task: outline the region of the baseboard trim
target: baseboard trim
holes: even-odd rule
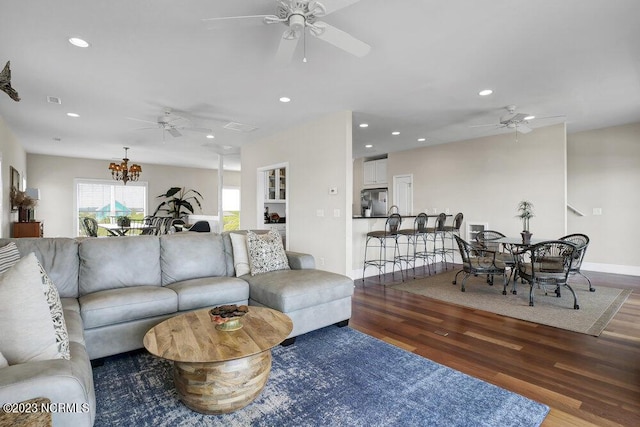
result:
[[[640,266],[635,266],[621,265],[611,264],[583,262],[581,269],[583,271],[590,271],[608,273],[637,276],[640,276]]]

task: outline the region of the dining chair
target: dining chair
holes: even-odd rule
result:
[[[572,260],[569,274],[572,276],[577,274],[585,278],[588,283],[590,292],[595,292],[596,289],[592,286],[590,279],[581,272],[581,267],[590,239],[586,234],[575,233],[560,238],[559,240],[571,242],[575,244],[577,248]]]
[[[493,284],[493,280],[495,276],[503,276],[503,295],[507,294],[506,288],[508,283],[508,277],[506,274],[506,264],[502,261],[496,258],[496,252],[485,250],[479,250],[475,247],[458,236],[454,235],[462,260],[463,269],[457,273],[452,283],[457,285],[457,278],[460,273],[464,274],[461,284],[461,291],[465,293],[465,282],[471,276],[475,276],[482,275],[487,276],[487,282],[491,287]]]
[[[542,241],[514,253],[518,277],[527,282],[530,286],[529,305],[534,307],[534,287],[538,286],[544,290],[545,295],[550,291],[554,291],[557,297],[561,297],[561,287],[567,287],[573,295],[574,300],[573,309],[579,309],[577,297],[573,289],[568,283],[568,279],[574,255],[577,248],[572,242],[560,240]],[[516,294],[516,280],[514,280],[513,293]]]
[[[83,217],[81,223],[84,232],[85,232],[86,236],[93,237],[98,237],[98,223],[96,219],[89,217]]]
[[[475,233],[476,247],[495,252],[496,258],[504,262],[507,268],[511,269],[509,276],[509,282],[514,274],[515,266],[515,261],[513,253],[509,250],[505,250],[502,244],[496,242],[496,240],[507,237],[504,234],[494,230],[485,230]]]

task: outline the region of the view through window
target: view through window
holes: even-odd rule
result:
[[[240,197],[240,188],[236,187],[224,187],[222,191],[223,221],[225,231],[234,230],[239,229]]]
[[[93,218],[100,224],[117,223],[118,217],[127,217],[132,220],[142,220],[147,214],[147,184],[139,182],[126,185],[118,184],[113,181],[93,180],[76,180],[76,187],[77,202],[76,207],[78,222],[77,236],[87,235],[82,226],[82,218],[87,217]],[[105,229],[98,227],[98,236],[105,236],[109,234]]]

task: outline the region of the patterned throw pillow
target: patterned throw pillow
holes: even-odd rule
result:
[[[36,260],[39,268],[42,281],[43,291],[50,310],[56,336],[56,341],[61,358],[68,360],[70,359],[69,339],[60,298],[57,289],[46,273],[40,262]],[[20,260],[20,254],[18,249],[14,242],[11,242],[0,249],[0,275],[12,267]]]
[[[64,317],[62,304],[56,287],[47,274],[42,265],[38,262],[43,287],[43,291],[50,310],[56,336],[56,341],[61,358],[68,360],[70,359],[69,337]]]
[[[280,234],[275,230],[270,230],[267,234],[259,235],[251,231],[247,231],[247,241],[250,269],[251,276],[258,274],[278,270],[286,270],[290,269]]]
[[[20,258],[20,254],[16,245],[14,242],[11,242],[5,246],[0,248],[0,273],[3,273],[17,263]]]

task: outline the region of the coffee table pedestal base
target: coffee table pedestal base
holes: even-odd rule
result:
[[[271,368],[271,351],[267,350],[254,355],[238,359],[221,362],[195,363],[183,362],[174,362],[174,379],[177,392],[180,399],[185,405],[195,411],[206,414],[220,414],[232,412],[244,407],[253,401],[260,393],[266,384]]]

